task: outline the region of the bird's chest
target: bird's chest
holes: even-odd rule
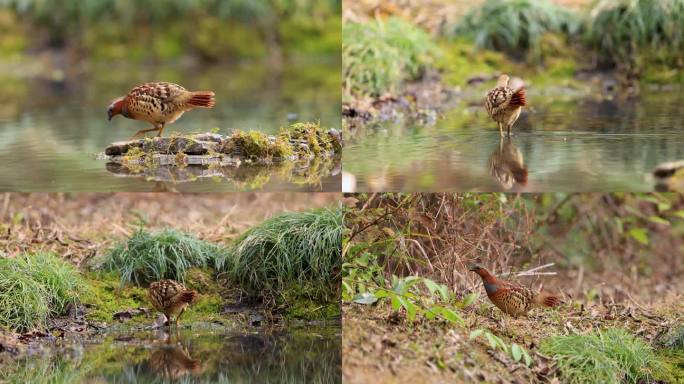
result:
[[[138,120],[146,121],[152,123],[171,123],[177,120],[185,111],[182,107],[171,102],[165,101],[154,97],[139,96],[130,99],[126,109],[127,114],[126,117]]]

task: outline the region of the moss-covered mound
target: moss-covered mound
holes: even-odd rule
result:
[[[110,144],[105,150],[105,158],[113,163],[146,167],[163,166],[213,165],[228,166],[237,166],[244,162],[254,164],[268,164],[286,161],[308,160],[318,157],[332,157],[341,153],[342,141],[340,134],[336,129],[323,129],[319,123],[296,123],[286,128],[282,128],[277,135],[268,135],[262,132],[235,130],[231,135],[225,136],[213,133],[194,134],[190,135],[148,138]]]

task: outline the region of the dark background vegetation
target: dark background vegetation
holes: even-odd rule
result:
[[[78,56],[101,60],[125,59],[156,60],[175,58],[188,55],[207,61],[267,58],[276,63],[288,56],[300,53],[335,53],[339,51],[341,5],[339,0],[314,1],[282,0],[227,1],[205,0],[126,1],[122,0],[68,0],[46,1],[37,0],[21,1],[7,0],[2,2],[0,25],[4,35],[0,43],[0,52],[4,55],[53,50],[66,50]]]

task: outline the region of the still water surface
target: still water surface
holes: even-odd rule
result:
[[[164,130],[165,136],[175,132],[206,132],[217,127],[222,134],[229,134],[233,129],[258,130],[273,134],[290,121],[320,121],[324,127],[340,128],[340,65],[337,57],[313,57],[294,60],[280,70],[253,63],[204,67],[183,65],[158,67],[138,64],[118,64],[93,66],[84,75],[64,80],[4,75],[0,94],[0,190],[25,191],[139,191],[162,190],[195,191],[272,190],[339,190],[341,176],[331,167],[319,167],[314,175],[298,176],[286,171],[256,172],[258,176],[232,179],[224,177],[201,178],[191,182],[158,182],[141,178],[121,177],[107,170],[105,161],[96,158],[109,143],[127,139],[140,129],[147,128],[147,123],[117,117],[111,121],[107,120],[106,108],[113,99],[126,93],[135,85],[151,81],[171,81],[193,90],[211,89],[216,92],[216,108],[209,110],[197,110],[189,112]]]
[[[0,382],[15,383],[155,383],[170,382],[195,383],[341,383],[341,326],[309,326],[304,329],[292,329],[285,331],[242,333],[232,333],[209,327],[197,329],[184,329],[170,333],[160,330],[129,333],[109,334],[100,340],[80,343],[68,342],[64,345],[28,358],[0,365]]]
[[[356,191],[512,191],[534,192],[631,191],[652,191],[654,186],[649,174],[658,163],[684,158],[684,96],[680,93],[647,93],[631,101],[587,99],[560,100],[552,102],[553,98],[532,97],[531,108],[524,112],[514,128],[514,136],[509,140],[501,140],[496,124],[488,118],[482,107],[462,104],[446,113],[444,118],[429,126],[406,123],[386,123],[364,128],[349,140],[344,152],[344,170],[352,175],[356,183]]]

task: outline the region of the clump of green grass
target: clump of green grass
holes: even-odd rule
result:
[[[684,50],[684,2],[676,0],[603,0],[598,2],[591,12],[586,22],[585,44],[599,53],[598,59],[603,63],[610,65],[635,65],[639,52],[644,56],[649,56],[649,60],[663,61],[672,63],[681,57]]]
[[[16,331],[29,330],[37,327],[44,328],[51,316],[65,315],[68,305],[77,303],[85,285],[77,270],[72,266],[51,253],[38,253],[36,254],[24,254],[11,258],[0,258],[0,327],[5,327]]]
[[[477,46],[481,48],[503,51],[509,54],[520,58],[521,54],[536,59],[540,54],[540,43],[544,35],[548,33],[561,33],[569,35],[576,33],[580,25],[578,17],[568,9],[553,4],[546,0],[486,0],[482,6],[471,10],[453,30],[453,35],[472,38]]]
[[[120,271],[122,285],[131,282],[140,285],[146,285],[153,281],[165,278],[172,279],[183,282],[187,271],[193,267],[204,267],[213,266],[217,258],[222,258],[223,248],[216,244],[201,240],[194,236],[174,229],[166,229],[156,232],[150,232],[140,227],[130,238],[120,243],[111,249],[102,263],[101,267],[106,270]]]
[[[570,383],[615,383],[622,382],[635,383],[643,381],[649,382],[654,378],[665,374],[662,365],[649,345],[623,329],[608,329],[596,331],[585,335],[577,335],[555,336],[544,339],[541,345],[541,352],[551,356],[555,360],[564,381]]]
[[[342,56],[343,66],[343,82],[344,96],[366,96],[377,97],[387,93],[396,95],[400,91],[403,81],[418,79],[425,68],[431,65],[434,59],[439,53],[437,46],[426,32],[401,19],[391,18],[386,21],[380,21],[365,23],[348,23],[343,26]]]
[[[329,209],[325,208],[302,212],[283,213],[251,228],[238,238],[230,248],[223,269],[229,279],[237,284],[249,294],[263,296],[272,295],[294,284],[317,287],[316,292],[309,290],[308,295],[313,299],[330,300],[338,291],[341,256],[342,227],[342,209]]]

